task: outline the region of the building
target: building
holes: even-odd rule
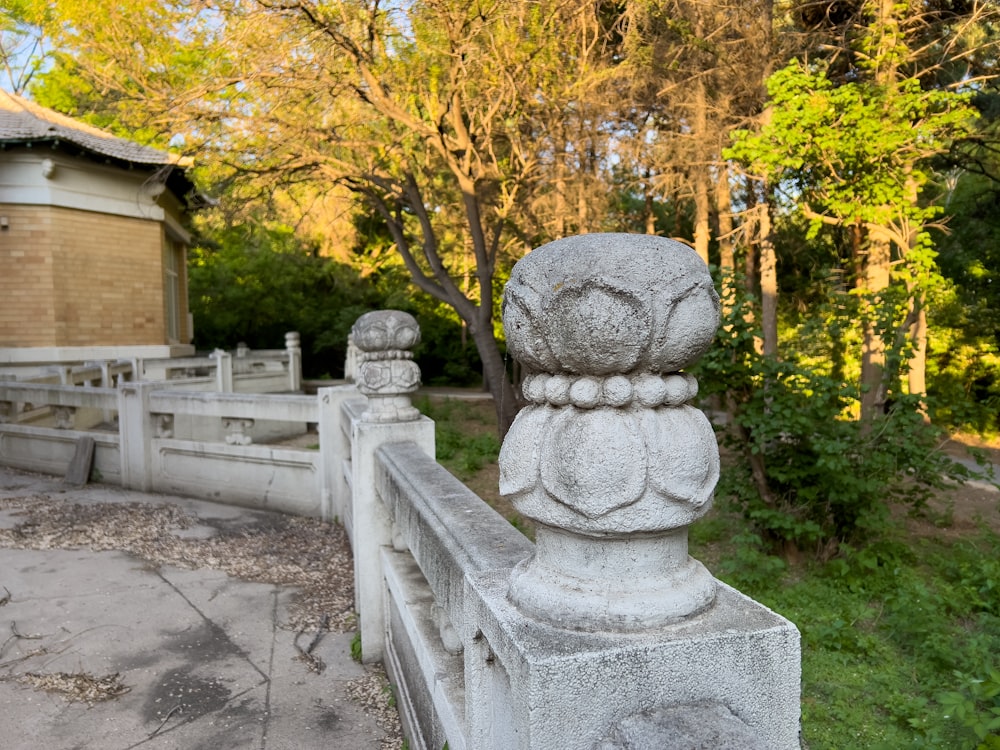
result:
[[[184,227],[186,199],[193,188],[183,170],[190,162],[175,155],[121,139],[15,95],[0,90],[0,365],[143,357],[173,357],[193,355],[193,327],[187,304],[186,250],[191,237]]]

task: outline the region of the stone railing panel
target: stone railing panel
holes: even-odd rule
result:
[[[462,623],[464,619],[464,588],[466,575],[489,570],[509,570],[531,554],[533,545],[507,521],[434,460],[411,442],[384,446],[377,451],[375,482],[379,497],[388,509],[393,526],[395,547],[404,546],[414,557],[435,596],[436,602],[452,623]]]

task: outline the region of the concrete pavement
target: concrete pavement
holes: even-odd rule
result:
[[[245,582],[209,568],[194,570],[151,564],[129,553],[80,549],[13,549],[0,546],[0,748],[7,750],[247,749],[379,748],[386,733],[375,716],[348,694],[360,685],[378,686],[378,678],[350,658],[351,633],[325,633],[313,651],[327,666],[320,674],[310,670],[295,645],[296,633],[286,626],[293,587]],[[232,519],[250,511],[184,499],[125,492],[91,486],[80,491],[86,502],[174,502],[207,523],[180,533],[212,533],[212,517]],[[0,499],[33,494],[60,495],[70,503],[76,495],[54,479],[0,469]],[[0,506],[0,529],[13,529],[24,517]],[[67,697],[114,695],[92,703]],[[301,634],[298,647],[308,647],[314,634]]]

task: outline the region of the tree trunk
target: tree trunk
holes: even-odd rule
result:
[[[566,193],[567,189],[566,178],[566,171],[565,138],[560,136],[559,145],[554,156],[555,161],[554,168],[554,192],[553,223],[552,227],[554,239],[566,236]]]
[[[864,236],[864,228],[858,221],[849,226],[851,246],[851,270],[853,277],[853,287],[860,290],[865,288],[866,280],[864,274],[864,254],[862,248]]]
[[[710,183],[704,156],[706,149],[708,106],[705,84],[702,78],[697,77],[694,89],[694,148],[695,152],[693,182],[695,212],[694,221],[694,248],[706,265],[709,261],[710,223]]]
[[[722,303],[724,310],[728,310],[734,303],[735,291],[733,284],[735,268],[733,241],[733,220],[729,179],[729,170],[723,162],[719,167],[716,184],[715,199],[718,222],[718,241],[720,256],[720,272],[722,288]]]
[[[861,421],[870,424],[875,416],[884,412],[886,397],[885,370],[885,341],[877,321],[879,296],[889,285],[891,252],[889,238],[875,227],[869,231],[867,256],[865,264],[865,290],[869,297],[864,303],[863,313],[864,329],[861,370]]]
[[[913,345],[912,353],[909,364],[908,377],[908,387],[909,393],[921,397],[920,412],[927,418],[926,405],[923,398],[926,394],[926,369],[928,338],[927,316],[922,295],[913,299],[916,306],[916,319],[910,330],[910,334]]]
[[[908,365],[908,384],[910,393],[922,397],[926,395],[927,338],[928,332],[924,295],[914,282],[908,285],[914,316],[908,332],[913,345],[911,356]],[[911,206],[917,206],[919,201],[919,189],[910,169],[908,172],[905,187],[906,198]],[[918,242],[918,232],[912,227],[907,237],[907,252],[914,249]],[[921,411],[927,419],[926,406],[921,398]]]
[[[654,210],[654,199],[652,189],[652,174],[651,170],[647,168],[644,174],[644,230],[646,234],[653,235],[656,233],[656,218]]]
[[[505,436],[522,405],[522,400],[507,374],[504,359],[501,355],[499,345],[494,337],[492,327],[475,326],[472,330],[472,335],[482,362],[484,378],[493,398],[501,441]]]
[[[758,206],[759,218],[758,222],[760,242],[760,268],[762,347],[762,353],[766,356],[778,356],[778,336],[777,313],[778,287],[776,268],[776,254],[772,234],[770,204],[767,200]]]
[[[756,188],[752,179],[748,178],[746,182],[748,201],[748,207],[744,214],[744,221],[743,228],[746,251],[743,270],[744,276],[743,280],[745,292],[752,296],[757,293],[759,260],[758,245],[758,207]],[[752,326],[755,321],[755,310],[750,306],[746,306],[743,319]],[[763,341],[761,337],[755,335],[754,345],[757,353],[763,353]]]

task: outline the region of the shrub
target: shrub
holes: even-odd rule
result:
[[[759,354],[754,345],[754,330],[745,313],[751,298],[730,310],[717,337],[717,343],[699,363],[698,373],[703,393],[723,398],[731,418],[723,439],[744,461],[725,471],[719,494],[731,497],[768,541],[813,550],[819,557],[828,557],[843,543],[856,543],[870,539],[886,526],[889,502],[902,502],[920,508],[934,491],[969,472],[937,449],[943,441],[941,431],[926,423],[918,397],[894,392],[888,412],[865,424],[853,417],[859,398],[858,387],[817,371],[814,367]]]

